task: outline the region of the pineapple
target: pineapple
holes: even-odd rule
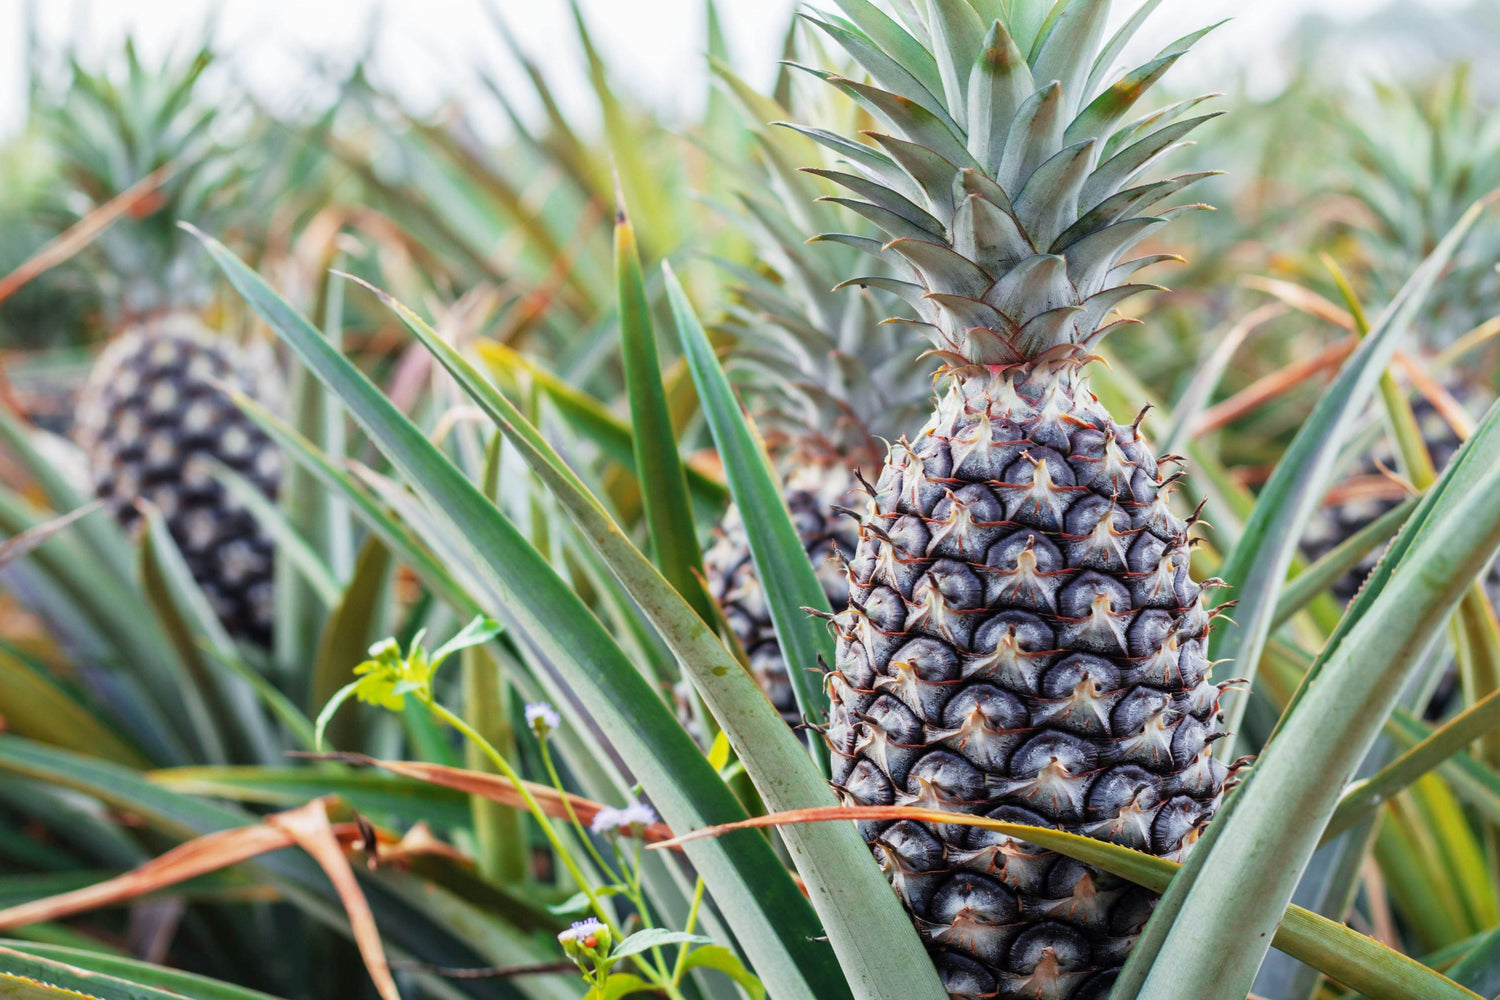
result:
[[[240,473],[267,496],[275,496],[280,476],[280,455],[265,432],[233,403],[226,388],[264,399],[276,396],[272,373],[229,343],[219,343],[189,315],[179,313],[118,337],[102,354],[82,393],[76,434],[85,452],[94,493],[111,507],[122,524],[131,527],[139,517],[134,501],[144,499],[158,507],[195,580],[229,634],[264,649],[270,647],[273,621],[273,542],[258,520],[228,493],[215,475],[214,462]]]
[[[817,152],[817,146],[801,136],[757,134],[760,155],[740,197],[742,210],[734,213],[738,228],[754,241],[758,269],[740,273],[735,305],[725,325],[735,340],[729,363],[767,438],[785,485],[784,496],[799,536],[833,607],[847,603],[849,586],[841,564],[852,557],[858,540],[857,523],[846,513],[860,502],[853,469],[877,469],[883,455],[881,439],[893,436],[931,406],[932,382],[915,361],[920,350],[891,327],[879,324],[892,301],[886,292],[865,288],[857,295],[832,288],[860,257],[858,250],[834,244],[809,245],[792,236],[808,227],[834,224],[836,207],[809,203],[823,189],[782,164]],[[705,555],[706,579],[763,690],[790,725],[800,723],[801,716],[738,510],[731,506]]]
[[[1382,439],[1370,453],[1361,458],[1355,470],[1331,490],[1303,537],[1303,547],[1309,557],[1317,560],[1395,507],[1410,494],[1409,488],[1395,477],[1401,464],[1390,442]],[[1426,448],[1436,470],[1443,469],[1463,443],[1450,423],[1426,397],[1419,397],[1413,402],[1413,413]],[[1379,550],[1367,554],[1357,567],[1335,582],[1330,590],[1343,603],[1351,601],[1381,555]],[[1447,387],[1468,412],[1482,412],[1482,398],[1456,381]],[[1494,565],[1485,579],[1492,601],[1500,594],[1500,573]]]
[[[941,368],[941,397],[925,427],[892,445],[864,506],[858,546],[847,568],[850,600],[834,618],[838,662],[827,678],[834,788],[847,805],[914,805],[1063,829],[1179,860],[1213,817],[1235,772],[1213,756],[1223,725],[1205,651],[1212,616],[1189,574],[1190,529],[1169,504],[1178,472],[1166,474],[1135,423],[1118,424],[1089,390],[1089,350],[1116,325],[1115,306],[1148,286],[1128,283],[1133,272],[1165,255],[1125,256],[1171,215],[1145,212],[1203,174],[1153,180],[1141,175],[1209,115],[1183,118],[1191,100],[1122,125],[1131,106],[1198,36],[1183,38],[1140,68],[1111,79],[1113,64],[1140,17],[1105,42],[1109,4],[1095,0],[973,0],[896,6],[898,20],[853,0],[812,19],[866,69],[873,83],[822,74],[882,120],[867,142],[817,129],[806,130],[848,160],[850,172],[822,172],[857,195],[844,204],[884,229],[886,241],[827,235],[887,260],[898,277],[852,277],[904,297]],[[1103,999],[1154,902],[1150,893],[1070,860],[975,828],[903,821],[862,824],[863,833],[917,926],[952,997]]]
[[[278,490],[280,457],[267,435],[240,412],[225,392],[231,388],[271,403],[278,391],[270,357],[244,351],[209,329],[204,312],[210,300],[207,263],[176,224],[187,217],[218,231],[226,225],[221,209],[241,194],[231,153],[212,139],[219,110],[202,100],[197,83],[212,61],[206,48],[185,64],[148,72],[128,42],[124,53],[129,71],[122,84],[74,64],[67,99],[56,115],[52,138],[71,188],[69,202],[86,213],[169,162],[177,171],[135,214],[103,231],[96,246],[98,281],[113,339],[97,360],[83,390],[73,433],[85,454],[92,487],[127,527],[138,521],[138,500],[158,506],[196,581],[230,635],[263,648],[271,641],[273,543],[264,529],[217,481],[215,463],[234,469],[270,497]],[[153,125],[144,133],[128,124],[139,120]]]

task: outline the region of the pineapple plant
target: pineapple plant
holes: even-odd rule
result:
[[[1472,201],[1500,184],[1500,141],[1492,109],[1476,97],[1465,71],[1456,71],[1426,85],[1405,89],[1379,89],[1374,105],[1356,114],[1340,112],[1356,171],[1342,170],[1335,183],[1358,213],[1344,228],[1355,238],[1362,275],[1375,301],[1389,300],[1411,269],[1426,255]],[[1453,262],[1417,327],[1419,352],[1430,360],[1492,316],[1497,287],[1494,226],[1487,226]],[[1304,541],[1309,555],[1317,558],[1399,503],[1407,491],[1388,474],[1402,467],[1390,442],[1384,438],[1359,459],[1347,479],[1332,489]],[[1483,412],[1494,396],[1487,363],[1437,369],[1444,390],[1471,416]],[[1436,469],[1443,470],[1462,442],[1457,430],[1431,401],[1419,395],[1412,403],[1422,441]],[[1376,561],[1373,554],[1336,585],[1334,594],[1347,602]],[[1492,593],[1500,593],[1500,578],[1492,567],[1486,582]]]
[[[111,338],[82,387],[73,435],[85,454],[91,487],[127,528],[139,519],[138,502],[149,501],[161,512],[197,583],[229,634],[261,648],[270,646],[273,542],[258,521],[218,480],[216,463],[240,473],[267,497],[276,494],[280,457],[265,433],[236,408],[227,393],[237,390],[268,403],[278,396],[278,383],[268,351],[246,351],[212,329],[207,314],[210,287],[203,264],[176,223],[184,218],[222,227],[238,168],[215,134],[218,111],[203,100],[198,83],[212,61],[207,48],[185,63],[147,71],[128,42],[124,54],[130,71],[124,83],[74,64],[69,98],[52,121],[52,139],[69,186],[69,201],[80,214],[89,212],[170,163],[174,172],[148,201],[99,236],[95,267]],[[153,125],[144,135],[125,126],[135,115]]]
[[[897,22],[862,4],[812,19],[868,71],[872,83],[824,73],[886,126],[858,137],[807,129],[850,163],[850,172],[819,171],[857,195],[844,204],[882,228],[886,240],[826,235],[880,256],[897,277],[849,275],[848,284],[883,287],[906,301],[941,368],[942,395],[925,426],[892,445],[864,503],[855,555],[847,563],[849,602],[834,617],[838,663],[827,679],[833,784],[845,804],[921,806],[1067,830],[1175,859],[1183,856],[1213,817],[1235,773],[1212,752],[1223,731],[1205,647],[1212,615],[1189,571],[1192,523],[1172,511],[1173,458],[1154,456],[1137,421],[1119,424],[1090,391],[1090,349],[1121,323],[1116,306],[1149,287],[1129,281],[1135,271],[1170,255],[1126,256],[1173,214],[1147,211],[1204,174],[1147,179],[1142,175],[1212,113],[1185,118],[1190,100],[1126,123],[1129,109],[1196,39],[1192,34],[1122,77],[1109,74],[1139,19],[1107,37],[1108,4],[1078,0],[935,4],[927,17],[901,4]],[[863,823],[863,833],[922,935],[952,997],[1103,997],[1151,909],[1151,894],[1078,863],[971,827],[903,821]]]
[[[232,285],[361,428],[353,451],[340,423],[307,418],[303,435],[260,417],[336,505],[283,504],[288,530],[309,544],[279,568],[316,586],[317,655],[281,656],[245,699],[226,683],[236,656],[217,642],[160,532],[136,555],[100,519],[65,520],[81,503],[57,476],[0,495],[6,587],[56,614],[58,649],[0,645],[0,929],[44,926],[71,944],[0,941],[0,973],[84,993],[105,981],[192,996],[235,992],[158,962],[284,995],[580,996],[733,997],[817,1000],[1140,996],[1142,1000],[1496,995],[1498,898],[1483,848],[1494,776],[1472,714],[1425,728],[1400,700],[1446,637],[1455,599],[1500,546],[1500,410],[1484,420],[1339,625],[1320,613],[1250,630],[1311,600],[1286,572],[1316,493],[1406,322],[1381,318],[1257,496],[1241,531],[1215,531],[1196,558],[1236,585],[1242,621],[1212,636],[1280,721],[1250,778],[1218,809],[1237,778],[1203,648],[1212,616],[1188,570],[1192,532],[1172,455],[1158,458],[1089,357],[1160,246],[1129,249],[1173,213],[1154,208],[1197,177],[1157,175],[1153,164],[1202,120],[1188,103],[1137,119],[1129,109],[1193,39],[1122,75],[1115,69],[1150,0],[1112,37],[1103,0],[893,0],[895,21],[864,0],[836,0],[844,16],[812,15],[864,68],[822,75],[865,106],[855,124],[795,105],[823,128],[781,132],[745,202],[756,259],[728,310],[736,388],[680,281],[664,267],[661,285],[701,413],[752,541],[801,702],[808,670],[828,663],[827,746],[804,746],[713,629],[693,569],[700,525],[614,501],[627,450],[647,490],[681,486],[698,513],[722,495],[666,421],[640,418],[673,384],[640,347],[665,327],[623,337],[631,423],[612,417],[610,353],[570,342],[590,364],[530,366],[530,382],[490,379],[465,356],[474,332],[514,332],[481,308],[459,328],[439,257],[397,254],[392,277],[440,309],[437,328],[390,298],[382,301],[453,381],[416,408],[399,378],[389,392],[341,348],[372,325],[331,290],[311,320],[303,280],[289,302],[220,242],[204,244]],[[132,425],[139,460],[169,454],[223,414],[208,407],[175,423],[172,391],[133,395],[146,378],[248,386],[254,372],[203,333],[205,298],[171,295],[169,308],[119,315],[155,346],[91,390],[105,399],[85,422],[101,436]],[[755,437],[759,428],[791,489],[852,491],[853,533],[832,628],[794,612],[824,599]],[[1348,845],[1359,892],[1330,891],[1325,921],[1281,917],[1322,834]],[[696,746],[661,693],[684,677],[724,738]],[[252,877],[194,880],[180,921],[124,901],[175,898],[193,856]],[[1326,982],[1251,984],[1271,941]],[[1407,734],[1415,752],[1351,784],[1380,729]],[[196,473],[246,458],[245,441],[225,440],[188,460]],[[49,468],[11,421],[0,420],[9,449],[28,470]],[[1461,234],[1452,234],[1407,285],[1418,298]],[[938,812],[850,814],[843,801],[936,807]],[[284,749],[318,745],[379,755],[308,761]],[[1116,349],[1137,370],[1154,370],[1155,354]],[[334,716],[345,699],[364,701],[366,718]],[[619,316],[633,306],[634,281],[619,281]],[[1020,819],[1001,836],[965,824]],[[97,870],[130,871],[79,893]],[[1189,861],[1184,873],[1130,848]],[[623,211],[616,247],[635,244]],[[840,183],[855,195],[811,203]],[[822,141],[848,166],[820,163]],[[278,620],[277,645],[301,630]]]

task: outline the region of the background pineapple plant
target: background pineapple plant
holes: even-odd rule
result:
[[[883,323],[894,300],[880,288],[837,288],[862,257],[858,250],[837,244],[807,244],[802,232],[828,229],[840,221],[837,207],[813,201],[834,190],[793,169],[798,157],[814,158],[818,147],[805,137],[757,130],[757,169],[746,180],[734,218],[755,246],[756,269],[734,269],[740,280],[726,326],[736,340],[728,361],[764,434],[785,485],[785,499],[800,538],[832,607],[848,601],[848,582],[842,566],[854,553],[859,533],[851,512],[861,502],[855,472],[879,468],[885,444],[930,406],[932,380],[915,358],[918,351],[898,329]],[[731,506],[704,555],[707,583],[767,696],[790,724],[802,719],[739,511]],[[794,117],[785,109],[754,94],[742,81],[728,80],[754,122]]]
[[[1464,68],[1429,83],[1377,88],[1373,99],[1353,111],[1342,105],[1328,109],[1342,125],[1354,171],[1328,180],[1348,197],[1351,217],[1334,225],[1328,239],[1335,252],[1348,242],[1364,292],[1374,302],[1389,300],[1412,267],[1427,254],[1468,205],[1500,184],[1500,142],[1492,103],[1476,94]],[[1475,419],[1493,399],[1491,348],[1481,338],[1456,357],[1443,353],[1492,318],[1500,280],[1494,268],[1495,226],[1486,224],[1448,269],[1417,327],[1419,356],[1423,364],[1442,366],[1432,373],[1448,398],[1437,402],[1416,391],[1412,403],[1421,439],[1435,468],[1445,468]],[[1409,470],[1385,435],[1366,455],[1360,456],[1348,480],[1334,488],[1308,536],[1308,553],[1315,557],[1327,552],[1400,502],[1407,492],[1391,476]],[[1338,584],[1335,594],[1347,601],[1374,564],[1373,555]],[[1491,569],[1490,588],[1500,585]]]
[[[52,128],[52,140],[72,196],[69,203],[82,216],[161,170],[170,175],[127,219],[103,231],[93,251],[109,342],[80,391],[74,437],[84,451],[93,490],[127,527],[138,519],[137,502],[146,499],[160,510],[196,581],[230,635],[268,649],[273,627],[273,542],[256,517],[221,484],[217,464],[243,476],[269,499],[277,495],[281,458],[265,433],[231,402],[228,393],[237,390],[274,406],[280,391],[273,360],[267,350],[246,351],[210,326],[211,289],[179,220],[218,227],[242,212],[235,200],[247,192],[229,144],[246,141],[243,124],[238,135],[216,136],[221,110],[203,97],[200,81],[213,62],[207,49],[159,69],[146,68],[127,42],[124,80],[73,65],[68,99]],[[143,132],[129,123],[136,119],[150,124]]]

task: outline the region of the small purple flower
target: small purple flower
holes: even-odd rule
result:
[[[623,808],[604,807],[596,815],[589,829],[596,834],[607,836],[623,836],[640,839],[648,828],[659,820],[652,807],[636,800]]]
[[[544,740],[561,726],[561,719],[559,713],[549,704],[545,702],[526,704],[524,711],[526,722],[538,739]]]

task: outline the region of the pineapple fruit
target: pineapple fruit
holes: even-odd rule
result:
[[[206,48],[186,62],[148,70],[128,42],[124,53],[129,72],[122,83],[74,65],[69,97],[53,120],[51,137],[70,187],[70,203],[87,213],[169,162],[176,172],[139,210],[105,230],[91,252],[112,340],[98,358],[82,391],[73,434],[85,454],[92,487],[127,527],[138,521],[138,500],[158,506],[194,577],[230,636],[268,648],[272,632],[272,541],[253,515],[219,484],[215,462],[241,474],[269,498],[278,490],[280,458],[269,437],[240,412],[226,393],[232,389],[273,404],[279,385],[269,353],[246,352],[211,330],[203,315],[211,299],[206,260],[176,223],[185,218],[217,231],[230,225],[225,210],[245,193],[235,183],[241,173],[231,150],[216,143],[210,126],[223,110],[203,99],[197,83],[213,60]],[[144,135],[119,123],[153,122]]]
[[[1223,725],[1205,648],[1212,616],[1188,570],[1191,526],[1169,504],[1177,474],[1154,456],[1137,423],[1118,424],[1089,390],[1089,350],[1119,323],[1114,307],[1149,286],[1128,283],[1134,271],[1165,256],[1125,257],[1172,214],[1146,211],[1202,176],[1141,177],[1208,115],[1183,117],[1195,100],[1124,122],[1134,103],[1198,36],[1187,36],[1135,70],[1111,77],[1114,62],[1140,19],[1107,36],[1108,3],[1095,0],[957,0],[927,5],[896,4],[897,20],[857,1],[811,19],[862,65],[872,82],[821,74],[870,110],[884,128],[856,137],[806,129],[848,161],[850,172],[821,171],[857,196],[842,203],[882,228],[886,241],[827,235],[881,257],[897,277],[851,277],[849,284],[880,286],[905,299],[941,364],[941,399],[924,427],[893,445],[865,501],[856,551],[847,568],[850,601],[834,618],[838,662],[827,678],[833,785],[847,804],[934,807],[1066,830],[1181,859],[1213,816],[1235,772],[1212,753]],[[1152,894],[1078,863],[975,828],[903,821],[863,824],[863,833],[920,931],[952,997],[1103,999],[1153,904]]]
[[[137,499],[156,505],[201,590],[230,635],[265,649],[271,645],[273,614],[273,541],[253,514],[231,496],[216,476],[215,462],[235,471],[268,496],[274,496],[280,482],[280,454],[267,435],[236,406],[225,390],[235,390],[263,400],[276,396],[274,378],[265,364],[252,363],[249,353],[215,340],[191,315],[178,314],[118,337],[101,355],[82,393],[76,434],[86,456],[92,487],[128,528],[138,520]]]
[[[753,675],[766,695],[790,726],[800,724],[802,717],[767,605],[764,587],[754,565],[747,535],[737,508],[731,507],[717,529],[715,541],[704,553],[704,569],[710,592],[721,608],[727,623],[746,655]],[[786,481],[784,496],[798,534],[832,606],[848,603],[848,579],[836,558],[852,559],[858,537],[857,524],[836,510],[857,502],[848,468],[840,456],[830,456],[814,464],[793,470]]]

